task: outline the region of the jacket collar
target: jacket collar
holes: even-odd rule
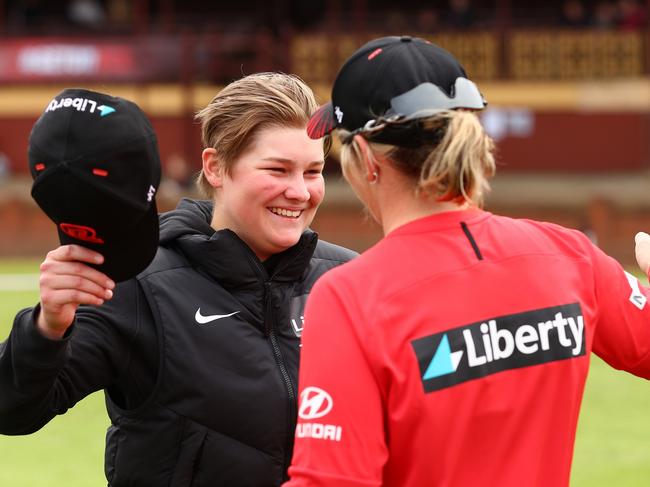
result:
[[[176,209],[161,216],[161,245],[175,247],[187,258],[195,269],[208,275],[227,288],[256,286],[269,280],[284,282],[298,280],[308,267],[318,240],[317,234],[309,229],[303,232],[299,241],[292,247],[270,258],[274,261],[272,276],[268,273],[264,265],[245,242],[240,239],[237,234],[227,229],[216,231],[210,227],[212,208],[212,202],[183,199]]]

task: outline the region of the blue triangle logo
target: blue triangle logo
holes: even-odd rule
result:
[[[457,368],[463,353],[463,351],[451,352],[450,346],[447,334],[445,334],[442,339],[432,359],[423,376],[423,380],[429,380],[441,376],[450,374],[455,372]]]
[[[115,109],[109,106],[103,105],[102,105],[98,107],[100,110],[101,111],[100,116],[103,117],[112,113],[115,112]]]

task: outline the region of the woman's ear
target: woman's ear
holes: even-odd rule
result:
[[[363,160],[362,164],[365,169],[365,177],[369,183],[376,183],[379,177],[380,168],[367,140],[361,136],[357,134],[354,139],[360,149]]]
[[[223,165],[218,157],[214,148],[207,148],[202,151],[202,168],[204,177],[213,188],[217,188],[222,187],[224,170]]]

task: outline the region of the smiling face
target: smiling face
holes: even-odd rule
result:
[[[211,226],[217,230],[228,228],[235,232],[253,251],[259,259],[263,260],[296,244],[304,231],[311,223],[324,196],[324,181],[322,173],[324,162],[323,144],[321,140],[313,140],[308,137],[305,128],[270,127],[259,131],[248,148],[232,165],[229,174],[225,172],[211,149],[204,150],[204,172],[215,189],[215,207]]]

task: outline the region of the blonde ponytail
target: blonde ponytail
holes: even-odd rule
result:
[[[396,169],[414,181],[416,194],[431,197],[438,201],[448,201],[469,202],[481,206],[485,195],[489,190],[488,179],[495,174],[494,145],[492,140],[485,132],[475,112],[459,110],[441,112],[432,117],[419,121],[421,131],[433,134],[438,133],[442,135],[438,142],[432,143],[428,142],[414,148],[374,143],[369,139],[369,146],[372,151],[389,159]],[[341,145],[341,162],[344,176],[353,164],[358,168],[362,157],[358,145],[349,132],[339,130],[340,140],[348,142]],[[399,123],[385,125],[387,129]]]
[[[488,179],[495,174],[494,145],[492,140],[485,132],[476,114],[468,111],[457,110],[440,113],[433,122],[437,125],[441,123],[446,124],[445,134],[440,142],[422,163],[417,189],[419,193],[431,195],[442,201],[463,200],[480,205],[489,188]]]

